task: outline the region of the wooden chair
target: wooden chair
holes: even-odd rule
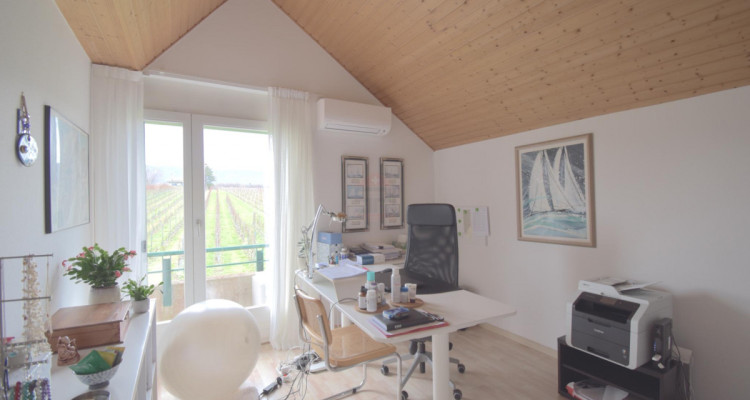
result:
[[[328,370],[335,372],[351,368],[363,364],[363,379],[359,385],[329,397],[325,400],[345,397],[355,393],[365,384],[367,377],[367,362],[390,358],[396,358],[397,363],[396,400],[407,399],[408,393],[402,392],[401,371],[401,358],[395,346],[389,344],[377,342],[355,325],[331,329],[325,307],[321,300],[309,296],[299,288],[295,288],[295,302],[300,320],[300,336],[302,340],[310,344],[313,350],[322,357]]]

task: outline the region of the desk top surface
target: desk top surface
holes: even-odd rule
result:
[[[388,338],[375,328],[370,321],[371,314],[363,313],[356,310],[356,302],[344,300],[338,303],[339,309],[355,324],[375,339],[382,342],[399,342],[423,337],[429,334],[451,332],[493,320],[515,315],[516,311],[513,307],[492,299],[464,290],[458,290],[450,292],[420,295],[425,304],[422,308],[427,311],[443,316],[449,325],[428,330]],[[299,279],[307,283],[323,297],[330,302],[335,303],[337,299],[333,285],[330,281],[322,281],[314,282],[308,279],[302,274],[298,274]]]

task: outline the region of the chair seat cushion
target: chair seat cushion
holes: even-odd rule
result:
[[[389,355],[397,351],[396,347],[392,345],[375,341],[354,324],[346,327],[336,328],[332,330],[333,341],[329,348],[329,359],[331,366],[339,368],[351,366],[371,359],[375,359]]]

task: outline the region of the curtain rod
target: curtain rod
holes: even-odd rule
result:
[[[186,75],[178,74],[155,70],[143,70],[144,76],[168,80],[173,80],[219,88],[245,91],[257,94],[268,94],[268,89],[264,87],[241,84],[224,81],[209,79]]]

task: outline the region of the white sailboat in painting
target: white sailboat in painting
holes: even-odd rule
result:
[[[574,175],[570,161],[567,146],[556,148],[552,162],[547,150],[538,151],[534,159],[530,173],[527,190],[527,203],[526,216],[524,220],[524,233],[528,235],[552,236],[574,238],[583,238],[587,236],[586,223],[586,199],[584,193]]]
[[[529,183],[528,196],[528,203],[529,211],[533,214],[554,211],[582,214],[586,211],[585,198],[574,176],[565,146],[557,149],[552,166],[546,151],[539,151],[532,167]]]

